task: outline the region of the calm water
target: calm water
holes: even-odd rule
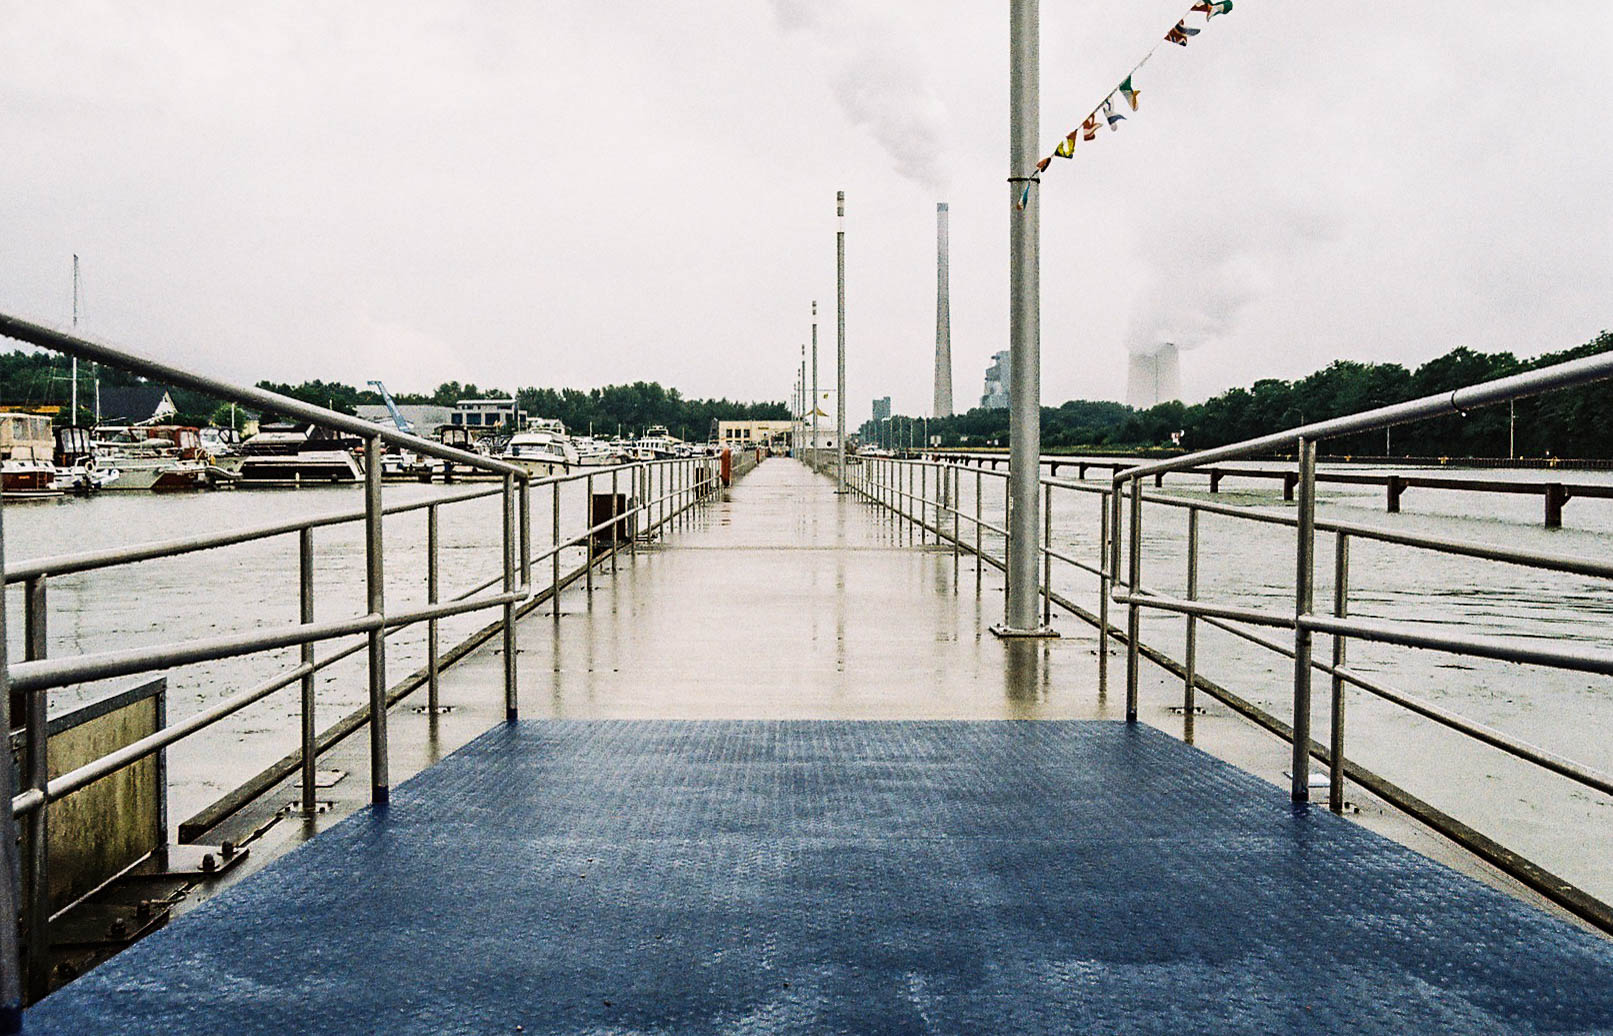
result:
[[[1604,897],[1613,897],[1613,802],[1353,689],[1349,693],[1348,756]],[[50,653],[91,652],[296,622],[296,537],[281,538],[50,580]],[[1351,612],[1451,631],[1570,641],[1613,651],[1613,593],[1607,583],[1357,540],[1351,545]],[[1407,692],[1606,772],[1613,772],[1613,681],[1605,678],[1354,642],[1350,665]],[[34,558],[361,507],[357,487],[323,487],[292,491],[257,490],[174,496],[111,493],[92,499],[6,504],[5,545],[8,559]],[[1319,490],[1318,517],[1601,559],[1613,548],[1613,501],[1570,500],[1561,530],[1543,529],[1540,498],[1426,490],[1408,490],[1399,516],[1384,513],[1382,488],[1323,485]],[[289,688],[171,749],[171,815],[181,820],[297,746],[297,694]],[[1293,531],[1206,514],[1201,519],[1200,597],[1280,611],[1292,608]],[[1290,718],[1291,661],[1201,624],[1200,671],[1280,716]],[[499,573],[499,500],[493,497],[443,508],[441,536],[444,598]],[[354,523],[316,531],[318,620],[363,613],[362,526]],[[295,660],[295,649],[170,671],[170,717],[178,718],[252,685]],[[386,519],[387,606],[425,603],[424,511]],[[1145,584],[1172,595],[1185,592],[1186,511],[1150,504],[1145,509]],[[1053,542],[1056,549],[1091,561],[1097,558],[1099,501],[1095,494],[1056,494]],[[366,701],[365,663],[362,652],[318,675],[321,727]],[[1214,497],[1198,482],[1168,480],[1162,493],[1291,514],[1277,483],[1227,481]],[[393,682],[424,664],[423,625],[389,638],[388,679]],[[1613,472],[1446,472],[1456,477],[1613,483]],[[1145,612],[1144,639],[1181,657],[1183,619]],[[1055,562],[1054,589],[1095,609],[1096,579]],[[1332,603],[1332,537],[1318,537],[1316,599],[1319,611]],[[459,492],[466,488],[402,484],[386,487],[388,505]],[[443,621],[444,647],[494,618],[487,612]],[[1002,523],[1002,479],[985,478],[982,511],[988,522]],[[534,494],[534,542],[541,549],[552,525],[549,493]],[[563,496],[561,521],[568,532],[584,526],[581,488]],[[68,688],[52,696],[55,709],[131,682]],[[1327,736],[1327,682],[1316,678],[1314,732]],[[20,590],[11,589],[11,657],[21,658]],[[973,511],[973,478],[964,476],[962,504]],[[1329,657],[1329,639],[1316,637],[1317,658]]]

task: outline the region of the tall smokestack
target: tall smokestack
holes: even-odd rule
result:
[[[937,255],[938,273],[934,383],[932,413],[936,418],[953,416],[952,367],[950,352],[949,271],[949,218],[948,203],[937,203]]]

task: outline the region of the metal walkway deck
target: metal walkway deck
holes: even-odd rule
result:
[[[1317,808],[1294,811],[1280,790],[1145,726],[1105,722],[559,721],[502,725],[398,789],[391,807],[360,813],[28,1011],[30,1033],[373,1032],[1202,1032],[1613,1031],[1613,946]]]

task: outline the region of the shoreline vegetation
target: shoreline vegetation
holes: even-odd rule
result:
[[[1613,349],[1613,332],[1605,331],[1584,346],[1522,360],[1510,353],[1481,353],[1463,346],[1410,370],[1399,364],[1340,360],[1296,382],[1268,378],[1191,405],[1173,401],[1140,410],[1112,401],[1073,400],[1041,409],[1044,454],[1168,455],[1239,441],[1302,424],[1395,403]],[[1464,417],[1438,418],[1378,433],[1341,437],[1324,444],[1328,458],[1372,462],[1595,468],[1613,460],[1613,421],[1607,420],[1613,389],[1604,384],[1517,401],[1515,407],[1490,407]],[[661,424],[683,439],[704,441],[716,420],[790,420],[786,403],[690,398],[652,381],[586,389],[520,388],[513,395],[521,409],[534,416],[560,419],[571,431],[611,435]],[[1008,411],[977,408],[949,418],[933,419],[898,414],[884,422],[863,422],[862,441],[895,446],[922,443],[926,434],[946,449],[1007,449]],[[52,352],[0,352],[0,407],[59,407],[54,420],[64,424],[70,387],[66,360]],[[380,394],[337,382],[315,380],[294,384],[260,381],[257,386],[348,414],[359,404],[381,404]],[[178,424],[229,424],[230,406],[200,393],[171,388]],[[396,402],[451,406],[459,399],[511,396],[507,391],[453,381],[428,392],[395,392]],[[88,420],[94,373],[80,364],[80,421]],[[147,383],[120,371],[101,370],[102,385],[127,386]]]
[[[1605,331],[1584,346],[1522,360],[1510,353],[1483,353],[1461,347],[1410,370],[1399,364],[1340,360],[1296,382],[1265,378],[1246,388],[1232,388],[1196,405],[1169,401],[1141,411],[1117,402],[1077,400],[1042,408],[1042,450],[1044,454],[1170,455],[1229,444],[1293,427],[1431,395],[1613,349],[1613,332]],[[1613,385],[1604,383],[1517,401],[1513,411],[1503,405],[1397,427],[1387,437],[1381,431],[1337,438],[1321,444],[1329,459],[1388,462],[1462,463],[1552,467],[1593,466],[1613,459]],[[977,408],[949,418],[932,419],[896,414],[887,422],[864,422],[863,441],[901,446],[939,437],[943,449],[1007,449],[1008,410]]]

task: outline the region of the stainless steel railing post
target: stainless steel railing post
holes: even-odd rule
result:
[[[517,510],[515,477],[507,472],[503,477],[503,491],[502,496],[503,558],[502,586],[506,594],[512,593],[516,588]],[[514,722],[518,717],[516,609],[514,601],[506,601],[502,607],[502,625],[504,660],[504,690],[507,722]]]
[[[1311,684],[1312,632],[1298,621],[1311,615],[1313,608],[1315,517],[1315,467],[1316,443],[1301,437],[1297,442],[1299,476],[1298,480],[1295,609],[1296,622],[1294,644],[1292,779],[1291,797],[1296,803],[1309,801],[1309,753],[1311,722]]]
[[[11,1033],[20,1032],[22,1027],[22,974],[18,927],[11,923],[0,923],[0,1032]],[[0,919],[16,918],[21,910],[21,876],[15,815],[9,808],[0,822]],[[7,645],[6,617],[3,596],[0,596],[0,730],[11,731],[13,724]],[[0,766],[0,800],[9,802],[14,796],[15,771],[11,765]],[[4,561],[3,498],[0,498],[0,586],[3,586]]]
[[[427,592],[428,604],[438,604],[440,595],[439,556],[440,543],[438,505],[434,504],[427,508]],[[440,702],[439,620],[435,617],[428,620],[427,629],[428,715],[435,716],[439,714]]]
[[[948,468],[949,488],[948,496],[952,515],[952,540],[954,567],[954,576],[953,587],[956,592],[960,569],[961,547],[961,521],[960,517],[961,503],[959,496],[960,476],[959,470],[955,465]]]
[[[983,579],[983,530],[982,519],[983,475],[981,470],[978,466],[975,470],[974,515],[975,547],[977,592]]]
[[[1042,624],[1045,628],[1051,625],[1052,595],[1051,579],[1052,551],[1052,486],[1048,485],[1043,487],[1043,579],[1043,607]]]
[[[919,518],[918,530],[921,544],[928,543],[928,527],[929,507],[927,502],[928,494],[928,464],[921,460],[917,464],[917,476],[919,484],[916,508]]]
[[[1342,812],[1344,807],[1343,793],[1345,720],[1344,680],[1338,673],[1346,664],[1347,638],[1335,632],[1332,637],[1332,664],[1334,671],[1331,680],[1329,808],[1335,812]],[[1334,576],[1334,615],[1339,618],[1346,617],[1348,606],[1349,536],[1340,532],[1336,537]]]
[[[1127,679],[1126,722],[1135,722],[1138,717],[1139,687],[1139,665],[1140,607],[1134,600],[1128,604],[1127,625]],[[1129,523],[1128,592],[1134,598],[1140,591],[1142,553],[1141,548],[1142,520],[1142,480],[1134,477],[1130,480],[1131,490]]]
[[[621,515],[619,507],[619,468],[613,467],[611,473],[611,542],[610,549],[611,571],[614,577],[616,572],[617,556],[621,534]]]
[[[519,495],[518,506],[519,545],[518,550],[519,585],[528,599],[532,596],[532,542],[531,519],[532,513],[530,476],[520,477],[518,489]]]
[[[38,1001],[49,992],[50,974],[49,799],[47,795],[29,816],[25,840],[28,898],[24,920],[27,934],[27,986],[30,1000]],[[49,780],[47,690],[37,689],[28,694],[26,702],[25,733],[25,785],[45,795]],[[41,575],[26,581],[24,586],[25,624],[25,660],[39,660],[48,657],[47,632],[48,621],[47,576]]]
[[[552,485],[552,543],[551,566],[551,599],[553,619],[558,622],[560,616],[560,597],[561,593],[560,580],[561,505],[560,483],[556,482]]]
[[[1110,519],[1111,497],[1117,496],[1117,491],[1112,490],[1106,494],[1100,494],[1100,527],[1098,567],[1099,571],[1098,582],[1099,593],[1098,610],[1099,621],[1098,646],[1098,686],[1100,698],[1105,698],[1107,694],[1109,643],[1109,614],[1113,572],[1110,562],[1109,541],[1114,534]]]
[[[368,632],[368,670],[370,751],[372,802],[384,805],[389,799],[389,783],[385,657],[385,629],[378,627]],[[383,569],[382,524],[381,439],[372,435],[366,439],[365,464],[366,585],[368,614],[385,615]]]
[[[1197,616],[1188,613],[1186,620],[1184,651],[1184,715],[1190,718],[1195,708],[1196,676]],[[1187,567],[1186,600],[1196,600],[1198,593],[1199,557],[1199,529],[1200,511],[1191,506],[1188,511],[1187,542]]]
[[[304,642],[300,648],[300,661],[306,670],[300,681],[301,808],[304,817],[310,817],[316,814],[316,739],[317,735],[315,694],[314,647],[313,642]],[[312,527],[299,530],[299,587],[300,623],[307,625],[314,623],[314,544]],[[430,645],[430,662],[435,663],[434,645]]]
[[[598,535],[590,532],[585,543],[586,591],[590,602],[594,589],[594,543]],[[595,524],[593,516],[594,482],[594,473],[589,473],[585,480],[585,504],[586,526],[591,529]]]

